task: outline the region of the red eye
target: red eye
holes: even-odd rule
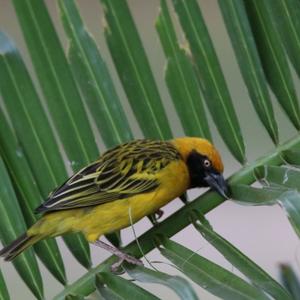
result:
[[[206,168],[210,167],[211,166],[211,162],[207,159],[205,159],[203,163]]]

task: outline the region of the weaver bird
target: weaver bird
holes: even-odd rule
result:
[[[45,238],[58,236],[70,232],[82,232],[88,241],[108,250],[115,255],[119,257],[119,261],[113,266],[114,270],[124,261],[135,264],[141,264],[141,261],[99,240],[101,236],[124,228],[146,216],[154,213],[167,203],[185,193],[187,189],[198,187],[211,187],[226,198],[227,185],[222,175],[223,165],[220,155],[211,143],[204,139],[189,137],[184,137],[168,141],[138,140],[120,145],[104,153],[100,158],[69,178],[66,182],[51,193],[46,201],[36,209],[36,213],[43,213],[42,217],[24,234],[0,251],[5,260],[9,261],[13,259],[28,247]]]

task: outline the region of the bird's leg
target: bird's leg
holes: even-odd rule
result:
[[[188,197],[186,192],[184,193],[180,196],[179,197],[182,202],[186,205],[188,204]]]
[[[143,265],[142,261],[138,259],[123,252],[117,248],[116,248],[105,243],[99,240],[97,240],[94,244],[108,251],[119,258],[119,260],[111,266],[111,268],[112,272],[116,272],[117,270],[124,261],[135,265],[139,265],[141,266]]]

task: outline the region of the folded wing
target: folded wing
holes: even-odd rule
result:
[[[138,140],[121,145],[104,153],[98,160],[84,168],[74,175],[61,186],[52,192],[44,203],[35,210],[39,213],[51,211],[68,209],[92,206],[130,197],[134,195],[151,192],[159,187],[159,174],[170,162],[180,159],[180,155],[174,146],[168,142],[147,140]]]

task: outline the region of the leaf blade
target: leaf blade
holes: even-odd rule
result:
[[[255,188],[244,185],[236,185],[232,187],[232,195],[233,199],[246,203],[254,205],[273,205],[277,203],[284,209],[291,224],[296,234],[300,237],[300,195],[298,191],[294,189],[289,189],[283,186],[274,188],[270,187],[265,187],[262,189]]]
[[[6,286],[2,272],[0,270],[0,299],[3,300],[10,300],[9,294]]]
[[[298,236],[300,238],[300,193],[293,190],[283,193],[281,196],[278,200],[281,205],[285,210],[287,214],[289,220],[295,232]]]
[[[271,185],[275,185],[275,187],[280,187],[288,189],[296,189],[300,191],[300,185],[299,181],[300,171],[296,170],[297,169],[292,169],[287,166],[280,167],[278,166],[262,166],[255,169],[256,174],[258,175],[260,179],[267,183]]]
[[[199,7],[195,0],[186,1],[180,0],[173,0],[173,4],[190,46],[197,69],[201,77],[201,80],[198,78],[204,94],[206,103],[210,111],[216,125],[222,137],[228,148],[236,159],[241,163],[245,163],[245,148],[239,124],[226,83],[221,71],[220,66]]]
[[[223,268],[188,249],[170,240],[165,239],[161,242],[164,248],[159,248],[163,256],[164,256],[172,262],[186,275],[192,280],[211,293],[224,299],[269,299],[263,293],[232,273]]]
[[[167,61],[167,67],[165,73],[165,79],[166,83],[179,117],[185,133],[188,136],[200,136],[212,140],[205,113],[202,97],[200,92],[200,88],[196,79],[196,74],[191,63],[184,50],[179,47],[175,32],[165,0],[161,0],[160,5],[161,10],[156,22],[156,29],[159,35]]]
[[[1,211],[5,212],[0,219],[0,231],[1,241],[6,245],[14,240],[26,231],[26,226],[18,203],[8,174],[2,158],[0,156],[0,177],[1,181],[0,190],[0,203]],[[37,299],[43,299],[43,287],[42,280],[37,263],[37,262],[32,250],[28,250],[27,252],[23,253],[12,262],[20,276]]]
[[[149,300],[158,300],[160,299],[142,288],[127,280],[121,277],[114,275],[110,273],[106,273],[102,272],[96,276],[96,285],[100,294],[105,297],[107,293],[111,296],[107,299],[131,299],[135,300],[142,299]]]
[[[75,3],[73,0],[59,0],[59,5],[61,16],[65,30],[68,35],[70,45],[68,52],[68,56],[73,73],[85,97],[87,103],[93,116],[99,131],[104,141],[105,145],[109,148],[133,139],[133,136],[127,119],[116,92],[111,78],[105,63],[92,36],[86,29],[82,21]]]
[[[150,138],[170,139],[173,136],[171,130],[152,72],[141,41],[127,4],[125,1],[119,0],[113,1],[101,0],[103,5],[107,24],[105,31],[105,36],[114,62],[125,91],[134,113],[145,137]]]
[[[94,137],[78,90],[69,67],[62,48],[45,5],[43,1],[36,0],[30,1],[13,0],[13,4],[24,35],[25,40],[35,68],[38,79],[46,99],[48,107],[69,159],[72,163],[73,169],[77,170],[93,160],[97,158],[98,152]]]
[[[281,278],[283,283],[293,296],[296,299],[294,300],[299,300],[300,298],[300,285],[299,280],[293,270],[289,265],[281,265],[280,268],[281,273],[280,274]]]
[[[300,7],[298,2],[294,0],[287,0],[283,1],[282,0],[276,1],[270,7],[274,13],[277,20],[281,20],[280,25],[276,26],[281,35],[281,39],[283,40],[285,48],[294,67],[299,77],[300,77],[300,60],[299,56],[300,46],[300,38],[299,31],[300,25],[299,21],[300,17]],[[282,23],[282,19],[284,20]]]
[[[273,109],[266,82],[266,80],[259,58],[254,40],[248,20],[243,2],[234,0],[226,1],[219,0],[219,6],[221,10],[233,48],[235,52],[242,76],[247,87],[250,98],[255,109],[261,121],[275,144],[278,144],[278,130],[274,115]]]
[[[193,225],[209,243],[215,247],[227,260],[249,279],[256,286],[264,290],[268,293],[275,299],[283,299],[281,300],[289,299],[291,300],[291,297],[287,291],[276,281],[266,272],[254,262],[251,260],[238,249],[210,228],[201,221],[201,223],[197,222],[199,220],[198,216],[193,214]]]
[[[44,110],[41,104],[28,72],[22,59],[17,49],[14,44],[4,33],[0,33],[0,62],[1,66],[0,71],[0,90],[9,115],[17,135],[23,146],[31,168],[44,200],[48,197],[49,192],[66,180],[68,176],[58,146]],[[90,267],[90,257],[88,245],[82,235],[78,234],[64,238],[69,249],[83,266]]]
[[[300,165],[300,152],[298,150],[290,149],[289,150],[283,151],[282,154],[284,159],[287,163],[296,165]]]
[[[178,276],[171,276],[165,273],[156,270],[154,271],[150,269],[143,267],[137,266],[133,267],[129,265],[125,266],[126,271],[132,278],[141,282],[151,283],[155,283],[164,285],[170,288],[183,300],[197,300],[198,298],[195,292],[189,282],[183,278]]]
[[[278,101],[294,126],[298,129],[300,128],[300,115],[299,106],[291,75],[283,46],[281,42],[279,33],[276,29],[275,21],[271,8],[270,1],[244,1],[250,23],[256,42],[257,48],[259,53],[266,77]]]
[[[30,167],[28,164],[23,151],[8,124],[1,110],[0,111],[0,153],[8,169],[14,185],[15,189],[18,193],[18,201],[22,211],[25,220],[28,227],[32,226],[37,221],[37,217],[34,213],[34,209],[40,204],[41,197],[40,192],[37,187],[36,182],[31,172]],[[58,247],[54,239],[46,240],[37,243],[34,247],[35,251],[49,271],[54,275],[54,277],[64,285],[66,284],[66,277],[63,262]]]

